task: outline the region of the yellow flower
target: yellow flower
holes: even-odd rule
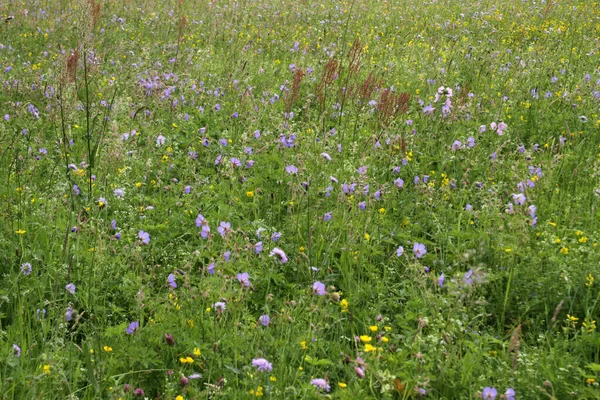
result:
[[[175,400],[184,400],[184,397],[180,395],[176,396]]]
[[[137,187],[141,187],[142,185],[142,183],[140,182],[138,182],[134,185]]]
[[[303,246],[302,246],[299,248],[300,252],[304,252],[305,251],[305,247]]]
[[[193,352],[194,356],[198,357],[199,356],[201,355],[201,350],[197,348],[194,348]]]
[[[370,235],[367,233],[364,234],[364,239],[367,241],[371,240],[370,239]]]
[[[578,320],[578,318],[574,316],[572,316],[568,314],[567,315],[567,319],[573,322],[577,322]]]
[[[378,327],[376,326],[370,326],[369,328],[372,332],[376,332],[378,331]]]
[[[189,357],[180,357],[180,361],[182,364],[186,364],[187,363],[192,364],[194,362],[193,358]]]
[[[381,339],[382,342],[387,343],[389,340],[387,337],[383,336]]]
[[[392,330],[392,327],[388,326],[385,326],[384,329],[389,332],[390,331]]]
[[[347,311],[349,304],[348,300],[346,299],[342,299],[340,302],[340,307],[342,310],[342,312],[347,312]]]
[[[380,214],[384,214],[386,212],[385,207],[384,209],[383,207],[378,210],[378,211]]]
[[[590,385],[595,383],[595,379],[593,378],[588,378],[587,380],[586,378],[586,383],[589,384],[590,384]]]
[[[588,239],[586,236],[583,236],[577,240],[582,244],[587,243]]]
[[[103,349],[105,352],[109,353],[113,351],[112,347],[108,346],[104,346]]]
[[[343,389],[346,388],[347,388],[347,384],[343,382],[338,382],[338,386]]]
[[[254,192],[252,191],[247,191],[246,194],[246,196],[250,198],[254,197]]]
[[[45,374],[49,374],[50,372],[50,365],[47,364],[43,366],[43,373]]]
[[[173,128],[177,128],[177,125],[174,123],[172,123]]]
[[[368,353],[369,352],[374,352],[378,349],[376,347],[370,344],[366,344],[364,350],[364,351]]]
[[[269,378],[271,382],[276,382],[277,378],[274,376],[270,376],[270,378]]]
[[[22,229],[20,229],[16,231],[16,234],[22,235],[26,233],[26,230]]]
[[[360,338],[361,341],[365,343],[369,343],[372,339],[370,336],[366,335],[361,335]]]
[[[580,236],[584,234],[583,233],[581,230],[577,230],[576,232],[576,236]]]
[[[561,243],[561,239],[559,238],[555,238],[554,243],[557,244]]]
[[[305,350],[308,348],[306,341],[301,341],[300,344],[302,349]]]
[[[188,325],[190,328],[194,328],[195,325],[193,320],[191,319],[190,319],[186,321]]]
[[[591,287],[589,286],[593,285],[595,279],[593,275],[591,273],[587,276],[586,277],[586,281],[585,286],[587,287]]]
[[[569,253],[569,249],[567,247],[563,247],[560,249],[560,253],[562,254],[566,254],[565,255]]]

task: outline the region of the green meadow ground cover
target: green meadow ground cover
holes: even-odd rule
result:
[[[0,397],[4,399],[115,399],[281,398],[600,399],[600,336],[596,326],[600,311],[600,209],[600,4],[596,1],[288,1],[22,1],[0,4],[0,187]]]

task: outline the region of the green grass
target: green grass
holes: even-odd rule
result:
[[[499,400],[512,387],[518,399],[600,399],[599,269],[600,124],[599,3],[590,1],[536,2],[397,2],[279,1],[127,2],[119,1],[27,2],[0,4],[0,15],[15,16],[0,25],[0,266],[0,399],[236,398],[451,399],[476,398],[496,387]],[[261,357],[272,363],[272,371],[259,371],[251,362]],[[329,392],[310,383],[315,378],[326,379]],[[272,249],[283,249],[289,260],[282,264]],[[416,243],[426,247],[423,257],[412,250]],[[211,231],[203,237],[200,213]],[[231,224],[222,236],[218,230],[221,222]],[[249,287],[237,277],[249,273]],[[140,327],[130,334],[126,332],[133,321]],[[271,318],[267,327],[261,324],[263,314]]]

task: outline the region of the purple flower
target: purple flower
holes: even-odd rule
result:
[[[241,165],[241,161],[237,158],[232,157],[230,160],[231,163],[233,167],[240,167]]]
[[[126,333],[130,335],[137,331],[139,329],[140,325],[138,321],[134,321],[133,323],[132,321],[126,329]]]
[[[32,267],[30,263],[26,262],[21,265],[21,273],[24,275],[30,275],[32,271]]]
[[[381,198],[382,193],[381,190],[377,190],[374,194],[375,199],[379,201]]]
[[[142,243],[147,245],[150,241],[150,234],[141,230],[138,232],[138,236]]]
[[[404,254],[404,250],[403,246],[399,246],[396,251],[396,255],[399,257],[403,255]]]
[[[214,273],[215,264],[213,263],[212,263],[207,266],[207,270],[210,275],[213,275]]]
[[[481,125],[478,130],[479,133],[482,133],[486,131],[486,125]]]
[[[320,389],[324,390],[327,392],[331,391],[330,390],[330,386],[325,379],[320,378],[316,378],[311,380],[311,384],[317,388]]]
[[[227,146],[228,144],[228,140],[224,138],[223,138],[219,140],[219,144],[222,146]]]
[[[329,213],[324,214],[324,220],[325,222],[329,222],[332,218],[332,212],[327,212]]]
[[[114,195],[118,198],[124,198],[125,194],[125,190],[121,188],[119,188],[114,190]]]
[[[470,285],[473,283],[472,276],[474,271],[471,269],[465,273],[462,279],[462,282],[466,285]]]
[[[403,188],[404,184],[404,182],[401,178],[397,178],[394,182],[394,185],[398,188]]]
[[[328,161],[331,161],[332,160],[331,156],[327,153],[323,152],[324,153],[319,154],[323,157]]]
[[[225,261],[229,261],[231,253],[231,251],[226,251],[223,255]]]
[[[514,203],[518,205],[522,205],[524,204],[526,200],[526,196],[521,193],[517,193],[519,194],[514,194],[512,195]]]
[[[224,238],[230,231],[231,233],[231,226],[229,222],[221,221],[219,226],[218,229],[219,234]]]
[[[167,282],[168,282],[169,286],[170,286],[175,289],[176,288],[178,287],[175,281],[175,276],[173,274],[169,274]]]
[[[272,371],[272,364],[265,359],[263,358],[259,358],[257,359],[253,359],[252,362],[252,366],[257,367],[258,372],[259,371],[264,371],[268,372]]]
[[[241,273],[237,274],[237,279],[240,283],[243,286],[248,287],[250,286],[249,275],[246,271],[245,273]]]
[[[360,379],[364,379],[365,373],[365,372],[364,368],[358,367],[360,366],[356,366],[355,365],[354,370],[356,374]]]
[[[117,226],[117,222],[114,218],[111,222],[111,227],[113,230],[117,230],[118,229]]]
[[[455,151],[461,148],[462,144],[459,140],[455,140],[452,145],[451,148],[452,151]]]
[[[73,316],[73,311],[72,307],[69,306],[66,311],[65,314],[65,320],[68,322],[72,320]]]
[[[261,315],[258,320],[258,323],[266,327],[267,326],[270,324],[270,317],[266,314],[262,315]]]
[[[435,108],[430,104],[429,105],[423,108],[423,110],[426,115],[430,115],[434,112]]]
[[[274,242],[278,242],[281,237],[281,233],[277,232],[274,232],[271,237],[271,240]]]
[[[75,294],[76,288],[76,286],[72,283],[70,283],[66,285],[65,288],[70,294]]]
[[[367,173],[367,167],[365,166],[361,166],[362,167],[359,167],[357,172],[359,173],[357,174],[363,175]]]
[[[159,135],[156,140],[156,145],[159,146],[163,145],[165,143],[166,139],[163,135]]]
[[[471,211],[472,210],[472,206],[471,204],[467,204],[465,207],[466,212],[467,211]]]
[[[81,192],[78,186],[79,185],[74,184],[72,190],[73,190],[73,194],[78,195],[80,195]]]
[[[214,302],[213,308],[218,312],[222,312],[226,310],[226,304],[223,302],[216,302],[215,304]]]
[[[313,293],[318,295],[321,296],[325,295],[327,293],[325,287],[325,285],[321,282],[318,281],[314,282],[312,287],[313,291]]]
[[[13,348],[14,356],[16,357],[20,357],[21,353],[21,349],[17,344],[13,344]]]
[[[191,191],[191,186],[187,185],[189,186],[185,186],[184,188],[184,192],[185,194],[189,194]]]
[[[444,287],[445,275],[443,272],[439,277],[437,282],[440,287]]]
[[[486,400],[495,400],[497,396],[497,391],[495,388],[491,387],[485,387],[483,390],[482,395],[483,399]]]
[[[508,388],[505,393],[505,400],[514,400],[514,398],[516,394],[514,389],[510,388]]]
[[[425,245],[417,242],[415,242],[413,246],[413,252],[416,257],[420,259],[420,258],[427,253]]]
[[[490,156],[491,160],[494,161],[497,159],[497,152],[493,152]]]
[[[364,201],[361,202],[357,205],[359,205],[359,209],[362,211],[364,211],[366,208],[366,202]]]
[[[141,388],[136,388],[134,391],[134,395],[140,397],[144,396],[144,390]]]
[[[288,262],[288,259],[284,251],[276,247],[271,251],[270,256],[276,256],[282,264]]]
[[[297,173],[298,171],[297,167],[294,166],[294,165],[290,165],[285,168],[287,173],[292,175]]]
[[[475,143],[475,141],[474,137],[469,137],[467,140],[467,146],[470,148],[474,147]]]

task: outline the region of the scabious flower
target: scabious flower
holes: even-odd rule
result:
[[[65,314],[65,320],[68,322],[72,320],[73,316],[73,311],[72,307],[69,306],[66,311]]]
[[[364,201],[361,202],[357,205],[359,205],[359,209],[362,211],[364,211],[366,208],[366,202]]]
[[[298,171],[297,167],[294,166],[294,165],[290,165],[285,168],[287,173],[292,175],[297,173]]]
[[[118,198],[124,198],[125,194],[125,190],[121,188],[119,188],[114,190],[114,195]]]
[[[258,320],[258,323],[266,327],[267,326],[270,324],[270,319],[269,315],[265,314],[263,315],[261,315]]]
[[[169,274],[167,282],[168,282],[169,286],[170,286],[175,289],[176,288],[178,287],[176,282],[175,281],[175,276],[173,274]]]
[[[126,333],[130,335],[131,335],[134,333],[139,329],[140,325],[138,321],[134,321],[133,323],[132,321],[126,329]]]
[[[404,186],[404,182],[401,178],[397,178],[394,182],[394,185],[398,188],[402,188]]]
[[[249,275],[246,271],[245,273],[241,273],[237,274],[237,279],[240,283],[243,286],[248,287],[250,286]]]
[[[276,247],[271,251],[270,256],[276,256],[282,264],[288,262],[288,259],[284,251]]]
[[[332,218],[332,212],[327,212],[324,216],[324,220],[325,222],[329,222]]]
[[[413,246],[413,252],[416,257],[420,259],[420,258],[427,253],[425,245],[417,242],[415,242]]]
[[[21,353],[21,349],[17,344],[13,344],[13,348],[14,356],[16,357],[20,357]]]
[[[318,295],[321,296],[325,295],[327,293],[325,287],[325,285],[321,282],[318,281],[314,282],[312,287],[313,291],[313,293]]]
[[[150,235],[148,232],[140,231],[138,233],[138,238],[145,244],[149,244],[150,242]]]
[[[471,269],[465,273],[462,279],[462,282],[467,286],[472,284],[473,283],[472,276],[474,271]]]
[[[258,372],[259,371],[264,371],[268,372],[272,371],[272,363],[268,362],[266,359],[262,358],[257,358],[259,359],[253,359],[252,362],[252,366],[257,367]]]
[[[491,387],[485,387],[483,390],[482,395],[483,399],[486,400],[495,400],[497,396],[497,391],[495,388]]]
[[[474,137],[469,137],[467,140],[467,146],[470,148],[474,147],[475,143],[475,141]]]
[[[21,273],[24,275],[30,275],[32,271],[32,267],[30,263],[26,262],[21,265]]]
[[[256,254],[259,254],[263,249],[263,243],[262,241],[257,243],[254,246],[254,250]]]
[[[213,275],[214,273],[215,264],[213,263],[212,263],[207,266],[207,270],[210,275]]]
[[[76,288],[76,286],[72,283],[70,283],[66,285],[65,288],[70,294],[75,294]]]
[[[452,151],[455,151],[461,148],[462,147],[462,143],[458,140],[455,140],[452,145],[451,147]]]
[[[215,304],[214,302],[213,308],[218,312],[222,312],[226,310],[226,304],[223,302],[216,302]]]
[[[316,388],[324,390],[327,392],[331,391],[330,390],[330,386],[325,379],[320,378],[316,378],[311,380],[311,385],[315,386]]]

